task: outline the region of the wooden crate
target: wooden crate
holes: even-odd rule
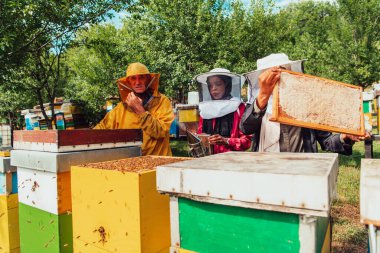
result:
[[[71,212],[58,215],[50,213],[34,207],[19,202],[19,207],[20,242],[21,253],[73,253],[72,238],[72,216]]]
[[[169,203],[169,197],[161,195],[156,191],[156,172],[150,163],[171,163],[182,159],[170,157],[144,157],[127,159],[102,163],[89,164],[85,167],[72,166],[72,192],[74,252],[90,253],[101,252],[131,252],[135,253],[142,252],[146,253],[167,252],[170,246]],[[140,162],[146,164],[141,167],[131,168],[124,170],[120,166],[131,166],[130,163]]]
[[[318,77],[289,71],[284,70],[281,74],[280,80],[273,93],[273,108],[271,120],[290,125],[321,130],[351,134],[360,135],[364,135],[365,133],[363,114],[362,95],[362,88],[360,87]]]
[[[210,252],[308,252],[329,252],[331,228],[329,220],[332,201],[335,196],[338,167],[338,154],[270,153],[229,152],[173,164],[157,166],[157,190],[171,195],[170,211],[171,219],[171,250],[176,253],[179,249],[205,253]]]
[[[107,130],[80,129],[82,130],[55,130],[33,131],[19,130],[21,131],[14,131],[14,138],[13,145],[14,149],[28,150],[52,152],[62,152],[75,151],[99,149],[114,148],[133,146],[141,146],[142,142],[142,131],[139,129]]]
[[[19,227],[18,204],[18,198],[16,193],[11,195],[0,195],[0,253],[20,253]]]

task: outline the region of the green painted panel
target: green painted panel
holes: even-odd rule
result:
[[[326,234],[328,227],[329,222],[329,218],[325,217],[318,217],[316,226],[317,226],[317,235],[316,241],[317,239],[317,246],[316,244],[317,250],[317,252],[321,252]]]
[[[263,252],[271,253],[275,252],[288,253],[299,252],[300,247],[300,243],[298,234],[299,230],[299,216],[295,214],[291,214],[244,208],[212,204],[195,201],[183,198],[179,198],[179,215],[181,244],[181,248],[201,253],[230,253],[237,252],[242,253],[246,252],[265,253]]]
[[[372,112],[371,105],[372,107],[372,101],[363,101],[363,113],[367,113]]]
[[[20,236],[20,247],[22,253],[73,253],[72,243],[72,239],[68,240],[67,237],[72,237],[72,223],[71,215],[64,214],[59,216],[21,203],[19,203],[19,214]]]

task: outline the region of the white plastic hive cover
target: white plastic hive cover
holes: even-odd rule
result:
[[[267,205],[276,206],[272,210],[290,212],[289,207],[303,210],[311,210],[314,215],[328,216],[331,203],[335,195],[336,182],[338,170],[338,155],[326,153],[322,154],[290,153],[267,153],[245,152],[230,152],[157,167],[157,187],[159,191],[207,202],[247,207],[256,204],[255,208],[268,209]]]
[[[362,159],[361,164],[360,192],[360,210],[361,222],[368,224],[373,224],[380,227],[380,159]]]

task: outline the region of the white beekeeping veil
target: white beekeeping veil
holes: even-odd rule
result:
[[[248,103],[252,104],[254,100],[257,96],[259,91],[259,86],[258,79],[260,74],[266,70],[273,67],[278,66],[282,66],[292,71],[297,72],[303,73],[303,60],[291,61],[286,54],[282,53],[272,54],[263,58],[257,60],[257,70],[244,74],[248,81]],[[268,101],[267,112],[272,113],[272,95]]]
[[[226,115],[237,110],[241,102],[241,88],[245,81],[245,77],[244,76],[233,73],[226,69],[220,68],[215,68],[209,72],[198,75],[193,79],[198,83],[199,99],[199,105],[200,113],[201,117],[205,119],[209,119],[221,117]],[[226,91],[222,99],[214,100],[211,95],[209,90],[208,83],[208,78],[213,76],[217,76],[224,80],[226,85],[225,89]]]

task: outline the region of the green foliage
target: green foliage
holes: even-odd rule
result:
[[[185,102],[188,90],[194,90],[193,76],[216,67],[222,67],[238,73],[250,72],[256,68],[256,60],[271,53],[284,52],[292,59],[308,59],[305,63],[305,72],[344,82],[366,86],[380,80],[380,29],[379,24],[380,2],[375,0],[339,1],[334,2],[318,1],[300,1],[279,9],[274,0],[252,0],[250,5],[243,4],[241,0],[195,0],[173,1],[161,0],[139,1],[122,1],[110,0],[88,1],[80,0],[61,2],[23,0],[19,1],[6,1],[0,7],[0,83],[4,91],[11,87],[12,96],[21,98],[12,100],[12,105],[2,93],[0,102],[6,106],[1,110],[9,111],[17,107],[15,101],[21,101],[18,108],[26,108],[29,102],[21,97],[50,101],[57,95],[84,101],[91,119],[96,122],[102,115],[105,99],[111,95],[117,95],[116,80],[125,75],[126,65],[138,61],[146,64],[151,71],[161,73],[160,90],[174,100]],[[106,24],[97,24],[109,14],[109,9],[120,10],[122,7],[126,13],[121,30]]]

